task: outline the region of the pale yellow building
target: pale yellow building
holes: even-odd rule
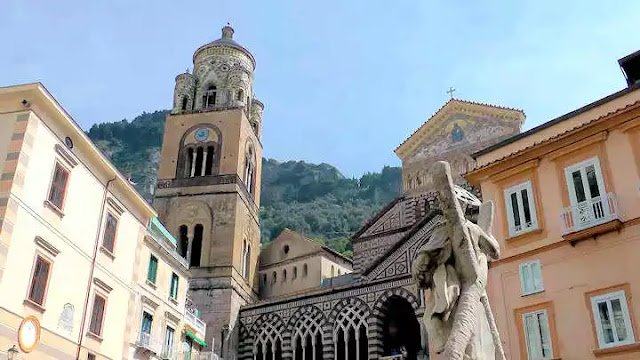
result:
[[[15,345],[19,350],[19,359],[120,359],[128,357],[128,341],[135,333],[129,308],[137,302],[133,275],[141,261],[139,247],[143,240],[147,223],[157,213],[135,191],[131,185],[97,149],[70,116],[40,83],[0,88],[0,356],[4,356],[9,348]]]
[[[150,222],[143,242],[140,246],[137,268],[136,303],[130,310],[130,318],[134,319],[133,326],[135,330],[131,333],[128,359],[169,359],[173,360],[194,359],[198,356],[211,354],[209,347],[205,345],[206,324],[198,318],[197,312],[187,295],[189,283],[189,273],[187,260],[180,256],[177,250],[177,241],[155,217]]]
[[[351,273],[353,268],[351,259],[344,256],[323,245],[287,228],[285,228],[275,239],[261,249],[259,268],[259,284],[261,300],[286,295],[290,295],[307,291],[318,288],[324,283],[329,286],[334,278]]]

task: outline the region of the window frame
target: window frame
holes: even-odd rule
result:
[[[519,264],[519,278],[521,286],[521,296],[525,296],[543,292],[545,292],[542,272],[542,268],[540,260],[537,259],[528,261]],[[525,283],[523,274],[523,270],[528,267],[529,269],[529,273],[531,274],[531,278],[533,290],[529,291],[526,291]],[[533,269],[533,265],[537,265],[539,272],[539,282],[540,288],[535,288],[535,277]]]
[[[119,217],[114,214],[115,213],[107,209],[104,223],[104,227],[102,235],[102,242],[101,247],[105,250],[112,255],[115,253],[115,247],[117,238],[117,234],[119,225]],[[107,235],[107,231],[109,226],[109,221],[110,217],[115,221],[115,225],[113,229],[113,238],[111,244],[111,248],[107,247],[105,241]]]
[[[57,210],[62,212],[64,208],[66,200],[68,185],[69,183],[71,170],[69,168],[62,164],[63,163],[56,158],[54,165],[53,170],[49,184],[49,188],[46,199],[46,202]],[[63,187],[61,196],[60,205],[56,204],[51,198],[53,194],[55,176],[58,169],[60,169],[66,173],[66,179]]]
[[[513,237],[536,230],[539,228],[535,196],[533,189],[533,185],[532,180],[528,179],[524,181],[504,189],[503,194],[505,202],[505,206],[509,236]],[[524,210],[524,203],[522,199],[522,193],[523,189],[527,192],[528,202],[531,219],[531,226],[525,227],[526,221]],[[511,198],[512,194],[516,194],[518,205],[518,212],[521,230],[517,230],[515,223],[515,216]]]
[[[147,281],[155,285],[157,280],[158,266],[158,259],[154,254],[150,254],[147,271]],[[152,281],[149,277],[151,273],[151,268],[152,260],[155,260],[155,267],[153,280]]]
[[[179,276],[174,272],[172,272],[172,274],[170,282],[169,297],[173,299],[173,300],[177,300],[178,296],[179,282]],[[174,286],[174,278],[175,280],[175,289]]]
[[[565,178],[565,183],[567,187],[567,191],[569,196],[569,202],[571,206],[577,206],[579,203],[576,197],[574,182],[570,181],[572,179],[571,174],[577,170],[582,170],[587,168],[589,166],[593,164],[599,193],[601,198],[607,194],[605,181],[599,157],[598,156],[594,156],[585,160],[570,164],[564,168]],[[591,196],[588,183],[583,185]],[[594,198],[593,196],[587,198],[585,192],[585,201],[588,201]]]
[[[592,317],[595,327],[597,340],[599,349],[604,349],[627,345],[633,344],[635,341],[635,334],[632,321],[631,314],[627,300],[627,290],[623,288],[600,294],[596,294],[589,296],[590,306],[591,304]],[[610,301],[616,299],[620,301],[621,308],[623,315],[623,319],[628,336],[628,339],[624,341],[614,340],[614,342],[607,344],[604,340],[604,335],[601,318],[598,309],[598,304],[603,302],[607,303],[607,309],[610,309]],[[615,328],[614,319],[612,316],[610,320],[612,328],[614,332],[614,336],[618,337]]]
[[[163,344],[163,352],[167,355],[174,352],[176,337],[175,339],[176,332],[174,327],[167,324],[165,327],[165,332]],[[169,338],[168,333],[169,335],[169,328],[171,331],[171,343],[169,344],[168,342]]]
[[[527,312],[521,314],[521,319],[524,333],[525,349],[527,355],[527,359],[532,360],[539,360],[532,358],[529,350],[531,346],[530,340],[528,336],[526,317],[529,316],[533,316],[536,323],[537,324],[538,334],[540,338],[535,340],[540,340],[539,347],[540,351],[542,354],[543,346],[543,341],[542,336],[539,332],[540,326],[539,319],[537,315],[542,314],[546,315],[548,334],[547,332],[549,347],[551,354],[547,357],[543,357],[542,359],[554,359],[553,342],[553,337],[551,333],[551,328],[549,312],[544,308],[540,309],[534,310]]]
[[[38,251],[36,251],[34,259],[32,263],[32,269],[30,275],[30,279],[27,290],[26,299],[28,302],[36,305],[42,309],[44,309],[47,297],[51,276],[53,265],[53,260]],[[41,303],[34,301],[31,297],[32,290],[34,283],[34,278],[38,261],[38,259],[42,259],[43,262],[47,263],[48,267],[47,277],[46,277],[43,291],[42,295],[42,299]]]
[[[106,309],[107,309],[108,299],[106,295],[99,292],[95,290],[94,295],[90,314],[89,325],[87,332],[90,334],[99,338],[101,338],[104,331],[104,324]],[[96,299],[99,297],[104,301],[99,325],[99,332],[95,332],[93,328],[93,322],[96,303]]]

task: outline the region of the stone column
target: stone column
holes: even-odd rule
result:
[[[195,175],[195,170],[196,164],[195,166],[197,159],[197,151],[195,148],[194,150],[191,164],[190,177],[194,177]]]
[[[187,236],[188,243],[186,257],[188,264],[191,265],[191,256],[193,239],[194,235],[193,232],[189,232]]]
[[[202,163],[200,171],[200,176],[204,176],[205,175],[207,158],[207,151],[205,146],[203,149],[203,156]]]

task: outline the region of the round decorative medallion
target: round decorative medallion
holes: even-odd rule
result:
[[[222,64],[219,68],[220,70],[224,72],[229,71],[229,65],[225,64]]]
[[[38,319],[33,316],[27,316],[22,322],[19,329],[18,336],[19,345],[23,352],[29,353],[34,350],[38,343],[40,339],[40,334],[41,328]]]
[[[209,134],[209,130],[205,128],[201,128],[201,129],[196,130],[194,137],[196,141],[204,141],[208,139]]]
[[[73,147],[73,142],[71,138],[70,137],[66,137],[65,140],[65,145],[70,149],[74,148]]]

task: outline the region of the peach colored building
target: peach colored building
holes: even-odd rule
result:
[[[640,164],[640,86],[638,74],[640,54],[636,53],[620,60],[629,87],[474,154],[477,164],[476,169],[466,174],[467,180],[481,187],[483,200],[493,200],[496,205],[496,218],[493,231],[502,249],[501,259],[490,264],[488,292],[508,359],[593,359],[604,356],[608,359],[640,359],[640,298],[640,270]]]
[[[127,340],[134,329],[130,326],[129,309],[135,302],[136,294],[132,281],[138,254],[138,244],[142,242],[148,220],[155,215],[154,211],[105,157],[95,147],[80,128],[40,83],[0,88],[0,358],[5,358],[7,349],[15,345],[19,351],[18,358],[43,360],[102,359],[121,359],[127,356]]]

